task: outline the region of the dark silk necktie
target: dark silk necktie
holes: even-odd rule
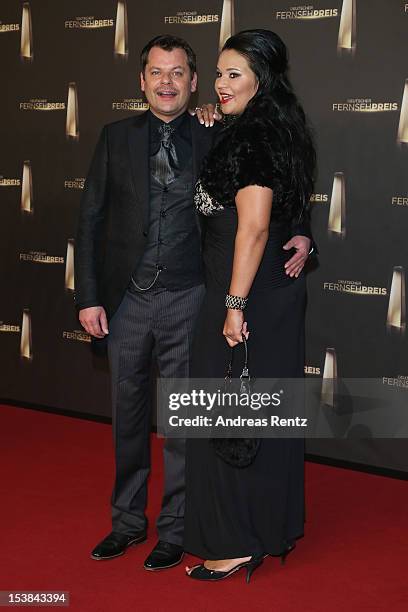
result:
[[[159,150],[156,154],[152,156],[150,162],[152,175],[161,185],[166,186],[175,180],[179,166],[175,147],[171,139],[171,136],[174,131],[173,127],[164,123],[159,128],[159,132],[161,137]]]

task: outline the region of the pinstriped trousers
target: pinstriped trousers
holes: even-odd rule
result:
[[[116,468],[115,481],[111,500],[113,530],[129,535],[146,528],[147,479],[150,471],[150,441],[152,393],[153,387],[151,379],[152,361],[156,359],[160,377],[181,378],[189,376],[193,332],[196,320],[205,292],[204,284],[187,289],[171,291],[158,287],[142,292],[132,288],[128,289],[118,309],[114,314],[109,324],[108,349],[111,377],[113,430]],[[161,511],[156,523],[159,539],[179,545],[183,543],[185,494],[185,440],[173,438],[165,440],[164,455],[164,489]]]

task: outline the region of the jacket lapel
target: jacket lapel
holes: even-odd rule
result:
[[[207,128],[203,128],[198,121],[196,117],[190,116],[190,121],[192,141],[193,185],[198,181],[202,163],[205,156],[210,150],[217,128],[218,127]],[[202,230],[200,217],[197,213],[195,217],[198,231],[202,239]]]
[[[144,231],[147,231],[149,210],[149,130],[148,111],[136,117],[128,132],[128,141],[131,170],[135,188],[142,206]]]
[[[192,151],[193,173],[193,183],[197,182],[203,158],[208,151],[210,147],[207,141],[208,141],[207,134],[199,123],[196,117],[190,116],[190,120],[192,139]],[[206,128],[209,130],[213,128]]]
[[[205,128],[199,123],[196,117],[190,116],[190,120],[192,136],[193,162],[193,179],[195,183],[198,179],[202,163],[204,158],[210,150],[214,142],[216,134],[218,133],[222,126],[216,123],[213,127]]]

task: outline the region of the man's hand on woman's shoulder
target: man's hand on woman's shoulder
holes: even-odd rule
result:
[[[208,103],[189,111],[191,115],[196,116],[199,122],[206,127],[212,127],[215,121],[221,121],[222,115],[219,110],[218,106],[211,103]]]

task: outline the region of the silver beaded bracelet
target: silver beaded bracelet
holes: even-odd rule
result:
[[[238,310],[244,310],[247,304],[249,298],[245,298],[228,294],[226,295],[225,304],[226,308]]]

